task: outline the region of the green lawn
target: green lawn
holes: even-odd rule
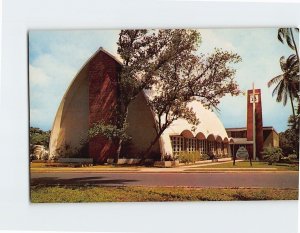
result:
[[[299,168],[298,164],[280,163],[275,163],[269,166],[267,162],[256,162],[258,161],[252,162],[252,167],[250,166],[250,162],[248,161],[242,161],[240,162],[236,162],[236,164],[237,165],[233,166],[233,162],[223,163],[212,164],[202,167],[198,167],[201,168],[230,168],[234,169],[243,168],[250,168],[248,169],[255,168],[275,168],[278,170],[290,170],[295,171],[299,170]]]
[[[114,165],[110,164],[102,165],[98,165],[79,167],[67,167],[66,164],[58,164],[57,162],[56,166],[47,166],[47,163],[31,163],[30,165],[30,169],[34,171],[46,171],[44,170],[53,171],[59,171],[61,170],[66,171],[70,170],[69,171],[75,170],[78,171],[82,171],[102,169],[122,168],[132,170],[136,170],[142,166],[130,165]]]
[[[210,188],[196,188],[174,187],[97,187],[93,186],[85,187],[73,187],[55,186],[53,187],[31,187],[31,201],[34,203],[45,203],[52,202],[50,203],[65,202],[126,202],[133,201],[137,202],[150,201],[219,201],[242,200],[298,200],[298,189],[277,189],[255,188],[230,188],[226,189]]]

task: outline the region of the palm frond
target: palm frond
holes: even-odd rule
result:
[[[284,76],[282,75],[283,74],[279,75],[273,78],[269,81],[267,85],[268,85],[268,87],[272,86],[272,85],[276,84],[282,80]]]
[[[286,64],[285,65],[287,69],[288,69],[294,66],[296,62],[297,63],[298,61],[297,56],[295,54],[291,54],[286,60]]]
[[[285,72],[287,68],[287,59],[285,59],[285,56],[280,57],[280,61],[279,59],[281,69],[284,73]]]
[[[292,40],[290,36],[287,36],[286,39],[288,46],[293,50],[295,50],[295,48]]]
[[[281,102],[283,101],[283,105],[287,104],[285,102],[284,104],[285,99],[284,101],[284,95],[286,94],[285,91],[285,84],[284,82],[280,82],[279,88],[278,88],[277,92],[277,96],[276,100],[277,102]]]
[[[283,82],[279,82],[273,90],[272,92],[272,96],[274,96],[278,94],[278,90],[280,86],[282,83]]]
[[[284,43],[284,40],[283,40],[285,36],[284,35],[284,29],[283,28],[279,28],[278,31],[278,36],[277,34],[278,40],[282,43]]]

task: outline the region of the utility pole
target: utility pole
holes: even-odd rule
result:
[[[253,90],[252,94],[253,102],[253,160],[256,160],[256,126],[255,111],[255,102],[256,104],[255,92],[254,81],[253,83]]]

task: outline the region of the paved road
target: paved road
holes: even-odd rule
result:
[[[32,173],[31,178],[31,185],[44,184],[85,185],[114,186],[179,186],[202,187],[262,187],[285,188],[298,188],[298,181],[299,177],[297,172],[279,172],[275,173],[271,172],[244,172],[240,173],[166,173],[162,174],[152,173]]]

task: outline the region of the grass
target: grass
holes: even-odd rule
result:
[[[285,170],[297,171],[299,170],[299,166],[298,164],[286,163],[275,163],[269,166],[267,162],[257,162],[259,161],[252,162],[252,167],[250,166],[250,162],[248,161],[239,161],[241,162],[236,162],[236,164],[237,165],[233,166],[233,162],[223,163],[213,164],[201,167],[198,168],[230,168],[234,169],[245,168],[250,168],[248,169],[255,168],[276,168],[276,170]]]
[[[76,186],[72,187],[68,186],[36,186],[31,188],[31,201],[34,203],[51,203],[98,202],[124,202],[167,201],[221,201],[244,200],[298,200],[298,189],[277,189],[255,188],[197,188],[175,187],[140,187],[136,186],[130,187],[98,187],[94,186],[80,187]]]

